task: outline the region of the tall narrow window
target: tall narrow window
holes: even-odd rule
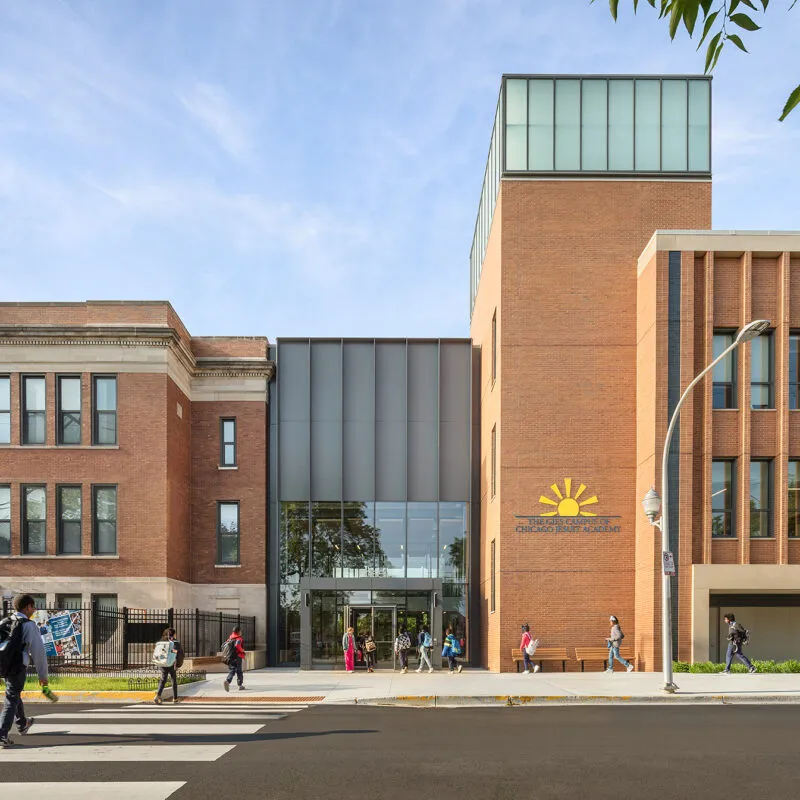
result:
[[[93,376],[93,445],[113,445],[117,443],[117,379],[113,376]]]
[[[771,332],[767,332],[751,341],[751,357],[752,361],[751,378],[751,408],[756,409],[769,409],[774,407],[774,393],[773,389],[774,381],[773,337]]]
[[[221,466],[236,466],[237,461],[236,442],[236,419],[221,419]]]
[[[45,380],[44,376],[23,376],[23,401],[22,440],[23,444],[45,444],[45,429],[46,397]]]
[[[496,425],[492,428],[491,437],[491,497],[493,498],[496,493]]]
[[[496,540],[491,540],[491,574],[490,597],[490,608],[491,612],[495,612],[496,608]]]
[[[46,487],[42,485],[27,485],[22,487],[22,519],[23,523],[22,538],[22,554],[42,555],[46,553]]]
[[[239,502],[219,502],[218,507],[217,544],[217,565],[239,565],[240,559]]]
[[[716,538],[731,538],[735,536],[733,512],[734,480],[734,463],[729,460],[714,460],[712,464],[712,536]]]
[[[81,520],[81,513],[82,507],[80,486],[59,486],[57,490],[57,519],[58,523],[57,540],[57,551],[59,555],[67,555],[78,554],[82,553],[81,540],[82,527]]]
[[[117,488],[113,486],[93,486],[93,512],[92,516],[93,530],[93,551],[95,555],[115,555],[117,551]]]
[[[11,423],[10,390],[10,378],[7,376],[0,376],[0,444],[10,444]]]
[[[772,462],[765,460],[755,460],[750,462],[750,538],[769,538],[772,534]]]
[[[11,494],[11,488],[8,484],[0,487],[0,555],[10,555],[11,551],[11,510],[10,506]]]
[[[713,409],[733,409],[737,408],[736,393],[736,378],[737,370],[736,349],[713,369]],[[728,331],[716,331],[713,336],[713,357],[716,358],[730,346],[734,340],[735,333]]]
[[[795,410],[800,409],[800,333],[792,332],[789,338],[789,408]]]
[[[788,463],[788,536],[791,538],[800,538],[800,460],[790,460]]]
[[[491,371],[492,383],[494,384],[497,374],[497,311],[495,310],[492,320],[491,343]]]
[[[82,608],[82,594],[56,594],[55,599],[55,605],[57,610],[75,610],[80,611]]]
[[[58,444],[64,445],[81,443],[81,378],[77,376],[59,376],[57,383],[57,403],[58,411],[57,428]]]

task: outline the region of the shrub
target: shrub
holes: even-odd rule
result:
[[[800,660],[788,660],[783,662],[752,660],[759,673],[773,674],[778,673],[800,673]],[[711,662],[700,662],[690,663],[677,661],[673,663],[673,670],[677,673],[708,674],[718,673],[724,671],[724,664]],[[747,669],[743,664],[736,662],[732,664],[731,672],[739,674],[747,674]]]

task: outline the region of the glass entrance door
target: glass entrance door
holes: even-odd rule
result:
[[[394,640],[397,634],[397,610],[395,606],[368,606],[364,607],[349,607],[347,616],[349,620],[349,625],[353,627],[359,647],[363,646],[363,641],[367,634],[371,634],[377,646],[376,655],[377,659],[376,668],[395,668]],[[364,656],[356,661],[356,669],[363,669],[367,667]]]

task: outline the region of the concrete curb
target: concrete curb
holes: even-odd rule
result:
[[[782,695],[768,694],[752,695],[718,694],[693,695],[677,693],[673,695],[616,696],[592,695],[570,696],[474,696],[428,695],[354,699],[354,703],[359,705],[425,708],[450,707],[488,707],[606,705],[763,705],[769,704],[782,705],[800,704],[800,695]]]

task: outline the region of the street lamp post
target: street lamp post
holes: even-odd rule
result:
[[[678,688],[673,680],[672,663],[672,630],[671,585],[670,576],[665,574],[663,554],[670,550],[668,521],[668,457],[672,435],[683,404],[692,390],[708,372],[723,360],[737,347],[755,338],[769,328],[770,320],[756,320],[743,327],[732,344],[727,348],[693,379],[681,396],[671,417],[667,431],[662,456],[662,486],[661,499],[653,487],[648,491],[642,502],[645,513],[651,525],[660,529],[662,538],[662,650],[664,681],[663,690],[672,694]],[[662,515],[657,520],[660,509]]]

